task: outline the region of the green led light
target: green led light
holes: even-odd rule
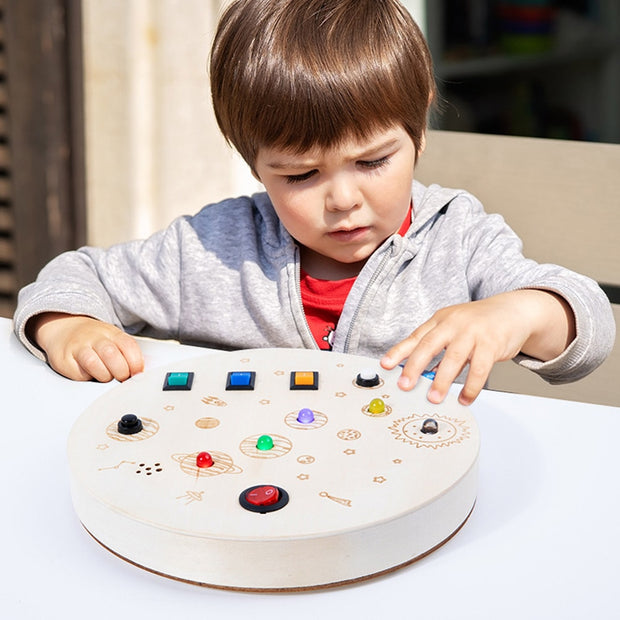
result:
[[[256,446],[257,450],[266,451],[271,450],[274,446],[273,438],[268,435],[263,435],[258,438]]]

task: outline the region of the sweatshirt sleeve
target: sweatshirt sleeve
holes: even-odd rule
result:
[[[552,384],[566,383],[583,378],[601,364],[610,353],[615,339],[615,324],[610,304],[605,294],[594,280],[565,268],[550,264],[540,264],[523,256],[521,241],[500,216],[485,214],[480,203],[471,196],[471,207],[465,240],[469,257],[468,278],[472,299],[482,299],[501,292],[529,288],[546,290],[556,293],[566,300],[574,313],[576,325],[576,337],[563,353],[555,359],[544,362],[520,354],[514,361],[530,369]]]
[[[43,352],[26,336],[26,324],[33,316],[46,312],[60,312],[77,315],[86,315],[115,325],[132,334],[141,334],[162,338],[176,338],[178,331],[180,296],[181,230],[186,224],[185,218],[179,218],[168,228],[147,239],[120,244],[104,249],[86,247],[61,254],[42,269],[36,280],[20,291],[14,319],[14,330],[20,341],[37,357],[44,359]]]

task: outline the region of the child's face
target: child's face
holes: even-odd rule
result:
[[[416,151],[413,141],[404,129],[398,126],[377,133],[365,141],[348,141],[330,150],[315,149],[299,154],[273,148],[260,148],[255,163],[255,173],[264,185],[271,199],[277,214],[285,227],[301,246],[303,268],[313,276],[326,279],[334,279],[356,275],[365,261],[386,238],[399,230],[409,209]]]

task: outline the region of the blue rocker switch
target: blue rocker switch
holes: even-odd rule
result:
[[[227,391],[240,391],[244,390],[249,391],[254,389],[256,374],[254,371],[234,371],[228,373],[226,388]]]

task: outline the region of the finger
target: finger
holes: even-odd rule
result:
[[[408,359],[414,350],[416,350],[422,340],[437,326],[437,322],[434,316],[420,325],[408,336],[403,340],[394,345],[383,357],[380,362],[383,367],[389,370],[393,369],[404,360]]]
[[[84,350],[74,352],[66,351],[53,351],[47,355],[47,360],[50,367],[56,372],[74,381],[89,381],[93,379],[93,375],[88,368],[92,367],[94,368],[97,364],[96,360],[91,360],[91,353],[95,358],[96,356],[91,350],[90,353],[85,346]]]
[[[391,370],[393,369],[404,360],[408,358],[417,345],[424,332],[421,331],[420,327],[406,338],[395,345],[389,350],[384,355],[380,361],[381,366],[387,370]]]
[[[125,359],[129,370],[129,376],[133,376],[144,371],[144,358],[138,342],[132,337],[127,334],[122,333],[117,340],[116,343]]]
[[[495,361],[493,357],[483,352],[476,351],[472,357],[466,380],[458,399],[461,404],[467,406],[471,405],[478,396],[484,387],[491,371]]]
[[[114,378],[112,374],[94,349],[90,347],[84,347],[77,351],[74,356],[76,364],[84,375],[103,383],[111,381]]]
[[[92,375],[81,367],[75,358],[72,358],[68,360],[59,360],[52,357],[48,357],[48,363],[53,370],[67,378],[76,381],[89,381],[93,379]]]
[[[432,360],[436,358],[444,349],[448,343],[447,336],[435,330],[431,330],[420,338],[417,347],[412,352],[403,367],[403,370],[398,382],[399,387],[404,390],[409,390],[413,388],[422,372],[428,367]]]
[[[105,367],[111,377],[120,381],[124,381],[130,377],[130,371],[128,363],[125,357],[114,340],[105,339],[96,343],[93,348],[95,352]],[[99,377],[94,377],[99,380]]]
[[[450,343],[446,349],[443,358],[439,364],[433,381],[428,393],[427,397],[430,402],[437,404],[443,401],[455,379],[459,376],[468,362],[472,353],[473,346],[473,341],[459,337],[455,342]]]

